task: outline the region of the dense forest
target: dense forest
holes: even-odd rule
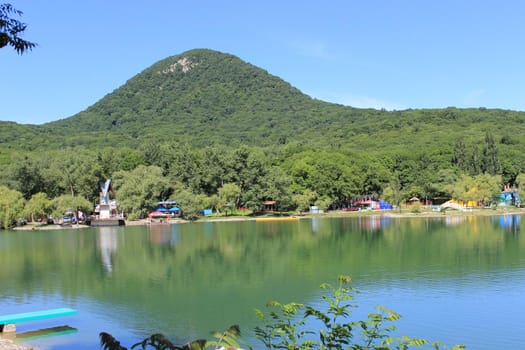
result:
[[[98,181],[112,178],[122,210],[133,218],[145,214],[160,200],[175,198],[187,213],[194,213],[207,206],[222,211],[240,207],[258,209],[266,199],[276,201],[279,210],[304,210],[314,203],[324,209],[345,207],[358,197],[383,198],[396,205],[414,196],[432,200],[455,198],[489,204],[505,185],[517,186],[525,181],[525,145],[522,139],[525,129],[525,113],[507,110],[454,108],[393,111],[353,108],[312,99],[281,79],[234,56],[206,49],[197,49],[161,60],[134,77],[87,109],[69,118],[41,125],[25,125],[0,121],[0,209],[4,226],[22,213],[29,218],[56,214],[70,207],[83,207],[89,212],[98,198]]]

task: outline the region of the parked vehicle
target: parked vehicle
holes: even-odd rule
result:
[[[67,225],[76,224],[77,222],[77,220],[75,216],[71,215],[64,215],[62,219],[62,225]]]

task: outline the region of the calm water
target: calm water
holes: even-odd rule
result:
[[[520,349],[525,341],[525,236],[520,231],[521,216],[508,215],[500,217],[446,217],[435,219],[396,219],[377,217],[322,219],[303,219],[297,222],[232,222],[161,225],[149,227],[125,227],[23,232],[0,232],[0,314],[69,306],[78,310],[78,315],[17,325],[18,333],[43,328],[66,325],[76,328],[76,332],[70,334],[17,340],[44,349],[100,349],[98,332],[108,331],[128,347],[153,333],[161,332],[176,343],[202,337],[210,339],[210,331],[223,329],[232,324],[240,324],[247,341],[260,350],[262,343],[250,338],[257,324],[254,308],[264,309],[267,301],[314,303],[320,292],[318,287],[323,282],[334,282],[338,274],[349,274],[360,291],[355,300],[359,307],[354,314],[361,318],[382,304],[404,316],[397,324],[400,334],[442,341],[449,346],[463,342],[470,349]]]

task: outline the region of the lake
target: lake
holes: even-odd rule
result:
[[[446,345],[465,344],[468,349],[518,349],[524,344],[525,304],[525,238],[520,229],[522,217],[518,215],[472,217],[447,215],[439,218],[391,218],[386,216],[302,219],[298,221],[268,222],[244,221],[32,231],[0,231],[0,314],[66,307],[77,309],[78,315],[17,324],[17,341],[43,349],[100,349],[98,334],[102,331],[110,333],[128,347],[154,333],[161,332],[176,344],[198,338],[212,339],[210,332],[223,330],[231,324],[240,324],[244,339],[256,349],[263,349],[262,343],[253,338],[253,329],[258,323],[254,309],[265,309],[267,301],[316,303],[321,292],[318,286],[324,282],[335,283],[338,275],[350,275],[358,292],[354,301],[359,307],[353,312],[356,318],[363,319],[380,304],[402,314],[402,319],[396,322],[399,334],[443,341]],[[25,332],[65,325],[75,328],[67,334],[21,338]]]

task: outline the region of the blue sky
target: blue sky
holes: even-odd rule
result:
[[[85,109],[157,61],[196,48],[207,48],[232,54],[281,78],[314,98],[353,106],[390,109],[462,107],[485,107],[525,111],[525,20],[525,2],[520,0],[495,1],[489,0],[426,0],[256,1],[99,0],[5,0],[24,13],[20,20],[29,25],[23,38],[38,43],[39,47],[21,56],[9,47],[0,49],[0,120],[39,124],[69,117]]]

